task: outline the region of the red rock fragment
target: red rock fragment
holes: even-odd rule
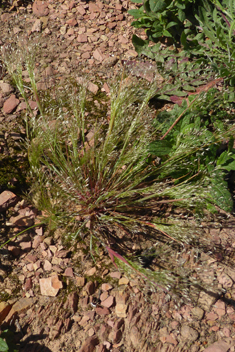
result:
[[[32,283],[32,279],[31,278],[27,278],[25,282],[24,287],[25,291],[30,291],[28,290],[32,289],[33,285]]]
[[[69,7],[70,10],[74,8],[75,4],[76,3],[72,0],[71,2],[70,0]]]
[[[78,351],[81,352],[93,352],[95,348],[99,343],[99,341],[97,337],[96,336],[92,336],[92,337],[87,338],[85,342],[83,344],[80,350]]]
[[[33,12],[34,14],[39,17],[47,16],[49,13],[49,11],[48,6],[46,1],[42,1],[36,0],[33,4],[33,8],[32,6]]]
[[[115,272],[111,272],[110,275],[113,279],[114,278],[120,279],[121,277],[121,273],[117,271]]]
[[[90,2],[92,3],[89,3],[89,10],[91,13],[96,12],[100,12],[100,8],[94,3]]]
[[[45,278],[39,279],[41,294],[47,296],[56,296],[59,291],[59,289],[63,287],[62,283],[59,279],[57,275],[55,275],[48,278]]]
[[[67,299],[66,304],[68,307],[68,308],[72,310],[73,314],[77,312],[78,306],[78,296],[76,292],[71,292],[73,293],[69,294]]]
[[[37,246],[41,245],[39,244],[43,242],[44,238],[44,236],[38,235],[34,237],[32,245],[32,247],[35,249],[39,247]]]
[[[109,296],[108,298],[103,301],[102,302],[102,306],[105,307],[109,308],[113,306],[114,302],[114,298],[113,296]]]
[[[73,270],[70,266],[68,269],[67,267],[64,273],[64,276],[69,277],[74,277]]]
[[[7,210],[9,207],[13,206],[17,203],[19,199],[13,192],[9,191],[3,191],[0,195],[0,212]]]
[[[216,342],[211,345],[204,350],[204,352],[227,352],[229,350],[230,346],[226,343],[223,341],[220,341]]]
[[[95,84],[91,82],[89,82],[87,87],[89,91],[93,93],[93,94],[97,94],[97,93],[99,89],[99,87]]]
[[[0,302],[0,324],[2,323],[8,314],[11,309],[12,305],[6,302]]]
[[[89,40],[88,39],[86,34],[79,34],[77,37],[77,41],[80,43],[85,43]]]
[[[11,114],[9,113],[13,112],[20,102],[13,93],[5,102],[3,105],[3,112],[7,114]]]
[[[117,26],[117,23],[115,22],[109,22],[107,25],[108,28],[113,29]]]
[[[103,308],[97,307],[95,310],[98,315],[103,315],[101,316],[106,315],[110,314],[110,313],[109,309],[105,307],[106,308]]]
[[[76,285],[80,287],[83,287],[85,284],[85,278],[83,277],[76,277]]]
[[[68,255],[70,251],[68,250],[62,250],[58,251],[55,251],[55,256],[59,258],[66,258]],[[52,251],[53,253],[53,251],[52,247],[53,247],[57,248],[55,246],[50,246],[50,248]]]
[[[19,216],[11,217],[9,220],[10,227],[12,225],[19,227],[29,227],[33,225],[34,224],[34,220],[33,218],[29,216],[25,216],[21,214],[17,215]]]
[[[32,245],[31,242],[31,241],[27,242],[20,242],[20,246],[22,250],[30,250]]]
[[[104,58],[100,50],[101,49],[97,49],[93,52],[93,56],[97,61],[101,62],[105,59]]]
[[[213,309],[218,316],[220,317],[224,315],[225,315],[225,304],[222,300],[218,300],[215,304]]]
[[[16,313],[20,313],[27,309],[28,308],[32,306],[35,301],[33,298],[21,298],[13,305],[9,313],[5,319],[5,321],[6,323],[12,321],[13,317],[16,316]]]
[[[52,267],[51,263],[47,260],[45,260],[43,267],[44,270],[47,271],[51,271]]]
[[[72,18],[66,21],[66,22],[69,26],[73,26],[73,27],[77,25],[77,20],[74,18]]]
[[[122,331],[120,330],[113,330],[109,335],[109,339],[115,344],[119,343],[121,341],[122,337]]]
[[[80,5],[76,7],[77,12],[82,15],[85,15],[86,13],[86,11],[82,5]]]

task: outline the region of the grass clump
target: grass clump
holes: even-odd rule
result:
[[[156,86],[150,85],[144,89],[138,81],[132,78],[123,76],[112,85],[110,95],[109,114],[96,118],[88,113],[87,104],[91,104],[88,95],[86,80],[79,84],[75,81],[68,81],[52,93],[43,95],[38,92],[32,62],[28,51],[26,63],[20,62],[20,67],[12,65],[7,55],[6,64],[22,96],[27,100],[29,93],[33,94],[38,104],[38,115],[36,116],[28,105],[28,114],[25,119],[27,130],[27,147],[33,185],[31,191],[38,207],[43,210],[44,220],[50,224],[51,228],[63,227],[69,238],[76,240],[80,237],[89,239],[91,251],[94,243],[99,242],[106,248],[111,258],[122,262],[126,267],[155,283],[160,282],[169,289],[176,283],[172,268],[151,273],[135,263],[131,257],[127,259],[122,256],[132,252],[140,237],[147,247],[150,240],[157,243],[150,257],[161,257],[161,249],[169,245],[170,253],[180,251],[185,243],[190,243],[195,237],[195,229],[172,218],[166,219],[161,209],[162,205],[175,204],[186,208],[188,212],[205,207],[216,202],[207,190],[210,186],[210,173],[204,168],[199,168],[201,156],[205,154],[206,149],[214,147],[224,138],[228,136],[227,130],[206,132],[201,122],[194,118],[196,113],[195,104],[203,103],[204,93],[197,99],[193,98],[195,102],[167,116],[166,125],[157,117],[157,122],[153,124],[149,104],[150,99],[156,94]],[[183,117],[173,132],[167,134],[168,138],[161,140],[158,134],[167,131],[174,114]],[[26,87],[22,77],[22,65],[26,65],[32,85]],[[221,164],[228,166],[233,158],[230,153],[226,162]],[[199,136],[204,142],[201,148],[198,140]],[[156,163],[155,157],[160,157],[162,162]],[[180,270],[177,274],[178,279],[183,275]]]

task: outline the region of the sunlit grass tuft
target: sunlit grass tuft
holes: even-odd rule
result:
[[[26,53],[27,61],[12,62],[9,55],[5,56],[7,67],[20,93],[27,102],[29,93],[33,95],[38,105],[38,116],[33,112],[28,103],[28,114],[26,119],[28,156],[31,168],[32,186],[32,196],[38,208],[43,211],[44,219],[52,229],[62,227],[69,238],[73,240],[88,238],[92,249],[92,241],[99,241],[109,253],[125,264],[126,269],[141,274],[144,279],[148,278],[153,283],[160,282],[167,288],[174,286],[175,278],[171,270],[161,270],[153,272],[144,269],[130,258],[127,263],[121,255],[112,254],[112,248],[125,254],[126,242],[131,243],[133,249],[140,233],[147,243],[149,237],[154,242],[158,236],[164,237],[167,245],[167,241],[183,248],[183,244],[188,243],[196,236],[194,230],[170,218],[166,220],[160,209],[161,204],[174,204],[186,207],[188,211],[197,208],[203,208],[208,197],[208,176],[206,172],[193,172],[187,178],[187,173],[194,161],[187,159],[188,154],[200,153],[200,146],[191,142],[184,145],[182,132],[177,138],[182,140],[170,158],[163,160],[162,164],[153,163],[149,147],[156,137],[156,132],[153,126],[149,102],[157,90],[154,84],[144,89],[136,79],[124,76],[117,78],[111,86],[109,108],[109,114],[94,116],[89,113],[88,105],[92,104],[85,79],[82,84],[72,80],[65,82],[63,86],[43,94],[38,92],[33,65],[33,50]],[[173,170],[178,168],[186,170],[186,174],[176,179],[171,176]],[[30,77],[30,84],[25,85],[22,74],[23,67],[27,69]],[[161,256],[161,244],[159,243],[155,256]],[[203,147],[215,141],[212,136]],[[184,279],[180,272],[178,276]]]

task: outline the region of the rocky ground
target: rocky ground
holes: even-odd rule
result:
[[[0,250],[0,320],[2,330],[8,327],[14,331],[15,341],[21,344],[20,351],[84,352],[127,351],[202,352],[231,352],[235,350],[235,271],[234,267],[235,221],[233,215],[222,214],[217,218],[210,218],[200,224],[201,237],[206,238],[212,250],[199,255],[191,248],[187,248],[180,259],[182,267],[190,267],[200,278],[203,285],[197,288],[192,301],[178,300],[172,294],[144,283],[143,279],[134,273],[127,275],[116,269],[108,255],[100,247],[96,264],[82,241],[67,248],[61,238],[61,230],[57,229],[53,235],[45,228],[40,225],[14,238]],[[109,81],[123,70],[123,62],[134,60],[137,55],[131,43],[131,38],[134,31],[127,11],[135,6],[128,0],[95,1],[67,0],[25,2],[9,1],[0,13],[0,44],[2,48],[10,47],[17,51],[17,45],[29,50],[31,43],[38,43],[35,72],[40,90],[53,89],[53,85],[61,85],[69,76],[78,79],[85,75],[89,81],[88,89],[94,96],[100,92],[109,94]],[[27,159],[21,143],[25,135],[25,127],[20,117],[25,105],[12,83],[0,59],[0,242],[4,242],[21,231],[40,222],[40,212],[22,194],[26,191],[24,171],[27,167]],[[151,69],[147,74],[135,69],[136,74],[148,80],[151,78]],[[36,109],[36,102],[30,101],[31,107]],[[28,78],[26,70],[24,74],[26,82]]]

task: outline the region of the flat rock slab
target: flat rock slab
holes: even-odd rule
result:
[[[57,275],[53,275],[53,276],[46,278],[39,279],[40,287],[41,294],[47,296],[56,296],[59,291],[59,289],[63,287],[62,283],[59,279]]]
[[[7,210],[9,207],[13,206],[17,203],[19,199],[13,192],[9,191],[6,190],[0,194],[0,212]]]
[[[227,352],[229,350],[230,346],[228,344],[221,340],[222,341],[218,341],[214,343],[205,349],[204,352]]]

